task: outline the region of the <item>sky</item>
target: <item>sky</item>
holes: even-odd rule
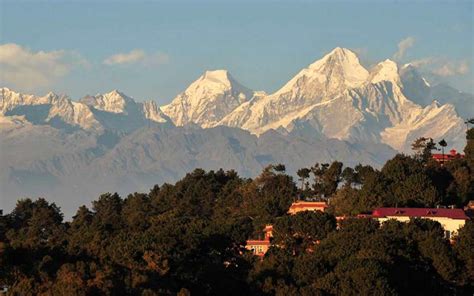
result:
[[[50,91],[67,94],[74,99],[117,89],[139,101],[152,99],[161,104],[168,103],[206,70],[227,69],[235,79],[251,89],[273,93],[300,70],[338,46],[351,49],[357,53],[365,66],[369,67],[390,57],[401,64],[411,62],[431,81],[447,82],[461,90],[474,93],[473,63],[474,59],[474,18],[472,1],[218,1],[36,1],[32,2],[0,0],[0,85],[18,91],[42,95]]]

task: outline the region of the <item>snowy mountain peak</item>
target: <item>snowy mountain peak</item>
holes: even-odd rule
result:
[[[209,80],[213,81],[217,83],[230,84],[231,76],[227,70],[223,70],[222,69],[218,70],[212,70],[204,71],[206,72],[202,75],[201,79],[205,80]]]
[[[105,94],[103,94],[103,97],[109,100],[116,100],[129,101],[134,101],[134,100],[123,93],[116,89],[113,90]]]
[[[233,77],[227,70],[220,69],[218,70],[210,70],[206,71],[184,91],[190,93],[199,93],[202,95],[205,93],[218,93],[232,89],[243,93],[251,96],[252,91],[247,88],[243,86],[237,81]]]
[[[154,101],[147,101],[143,102],[143,113],[145,117],[146,118],[152,121],[158,122],[161,123],[168,122],[169,118],[163,113]]]
[[[434,107],[438,108],[442,106],[441,103],[436,100],[433,100],[431,104],[432,107]]]
[[[228,71],[224,70],[216,70],[212,71],[207,71],[187,88],[184,92],[180,94],[169,104],[161,108],[164,113],[171,118],[175,125],[181,126],[191,123],[198,124],[205,127],[209,127],[214,125],[218,122],[226,115],[238,106],[252,98],[254,93],[253,91],[243,86],[232,77]]]
[[[72,101],[67,95],[60,95],[50,92],[44,96],[40,97],[32,95],[18,93],[3,87],[0,97],[0,114],[8,116],[24,116],[26,121],[30,121],[35,124],[50,124],[59,127],[78,127],[89,130],[101,131],[102,128],[93,115],[90,109],[84,104]]]
[[[58,95],[52,91],[49,91],[46,95],[46,97],[57,97]]]
[[[341,62],[348,61],[354,61],[358,62],[359,61],[357,55],[352,51],[348,49],[339,47],[337,47],[327,54],[321,59],[316,62],[322,61],[321,62],[327,61],[331,59],[335,59],[341,61]]]
[[[327,71],[339,71],[343,74],[344,78],[350,82],[361,83],[368,74],[367,70],[361,65],[359,59],[356,54],[352,51],[346,48],[337,47],[329,53],[309,66],[310,69],[315,69],[321,72],[329,73]]]
[[[10,111],[20,106],[27,105],[32,105],[49,104],[52,100],[47,96],[41,97],[37,97],[33,95],[27,94],[22,94],[14,91],[6,87],[2,87],[0,94],[0,114],[5,114]]]
[[[368,74],[367,70],[362,66],[356,54],[348,49],[337,47],[321,59],[315,62],[309,66],[310,69],[314,69],[320,73],[328,75],[333,78],[341,78],[349,86],[354,86],[359,85],[364,82]]]
[[[79,101],[98,110],[115,113],[124,113],[127,105],[131,103],[135,103],[135,101],[121,92],[117,90],[112,90],[111,92],[104,94],[98,94],[95,96],[87,96]]]
[[[400,83],[400,78],[398,72],[398,68],[397,63],[389,59],[385,59],[387,60],[381,62],[377,64],[371,72],[369,79],[371,83],[377,83],[383,81],[387,81],[398,84]]]
[[[344,89],[358,86],[365,82],[369,74],[367,70],[361,65],[356,54],[348,49],[338,47],[333,50],[322,58],[309,65],[308,67],[302,70],[275,94],[292,93],[297,96],[311,96],[316,98],[327,94],[331,94],[343,91]]]

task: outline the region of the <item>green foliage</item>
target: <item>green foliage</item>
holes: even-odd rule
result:
[[[414,150],[418,159],[424,162],[428,162],[431,158],[432,153],[431,152],[432,150],[436,150],[436,145],[433,140],[434,139],[430,138],[421,137],[417,139],[412,143],[412,150]]]
[[[307,168],[302,168],[297,171],[297,177],[298,175],[300,182],[301,180],[301,191],[305,191],[305,188],[307,191],[307,183],[305,183],[305,179],[306,181],[310,176],[311,170]]]
[[[342,178],[342,171],[343,163],[336,161],[330,164],[326,163],[321,164],[317,163],[311,169],[314,176],[313,190],[313,194],[321,197],[328,198],[335,193]]]
[[[454,250],[457,256],[462,262],[461,266],[463,267],[460,272],[462,281],[470,286],[474,290],[474,232],[474,221],[471,220],[467,222],[463,228],[461,228],[455,242],[454,246]]]
[[[292,177],[284,174],[274,172],[271,166],[264,169],[261,175],[251,182],[246,183],[238,190],[242,197],[242,208],[244,215],[252,220],[255,227],[255,234],[260,233],[265,224],[272,223],[276,217],[286,214],[291,204],[294,200],[297,194],[297,188]]]
[[[0,217],[0,286],[6,285],[11,295],[251,295],[420,295],[469,294],[474,288],[474,223],[468,222],[452,245],[446,240],[439,224],[424,220],[415,220],[405,223],[390,221],[382,225],[371,219],[344,219],[337,227],[335,215],[355,216],[381,206],[409,206],[430,207],[442,204],[463,206],[474,196],[474,183],[471,147],[474,132],[468,132],[468,145],[465,159],[453,160],[442,165],[429,159],[433,141],[421,139],[417,145],[419,152],[416,156],[397,155],[378,170],[369,166],[343,167],[343,163],[319,164],[298,171],[300,190],[281,164],[268,166],[254,180],[240,178],[235,171],[208,171],[196,169],[174,184],[155,185],[148,193],[132,193],[124,199],[115,193],[105,193],[92,203],[92,209],[81,206],[70,222],[64,222],[59,207],[43,199],[19,201],[11,213]],[[255,258],[244,249],[246,239],[260,237],[265,224],[273,224],[273,245],[262,260]],[[297,195],[330,200],[329,212],[301,212],[295,215],[286,214]]]
[[[7,231],[6,235],[11,245],[16,247],[35,248],[53,248],[62,244],[64,236],[65,226],[62,222],[63,217],[59,209],[54,203],[49,204],[45,199],[41,198],[33,202],[29,199],[18,201],[17,206],[10,217],[12,227]]]
[[[336,221],[334,216],[320,212],[304,211],[291,216],[286,215],[276,219],[273,230],[274,238],[274,243],[279,246],[283,246],[296,254],[303,253],[309,249],[313,249],[318,242],[326,237],[328,234],[336,229]]]
[[[464,149],[465,157],[466,160],[472,172],[473,170],[474,172],[474,128],[472,128],[468,130],[466,135],[467,143],[467,144]]]

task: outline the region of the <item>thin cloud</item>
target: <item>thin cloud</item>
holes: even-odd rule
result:
[[[397,61],[399,61],[404,57],[407,50],[413,46],[415,42],[415,38],[413,37],[407,37],[399,42],[398,44],[398,48],[397,52],[393,55],[393,59]]]
[[[434,63],[435,59],[431,57],[426,57],[428,58],[417,59],[419,60],[415,60],[408,62],[413,66],[419,68],[429,65]]]
[[[470,63],[466,60],[457,61],[445,58],[428,57],[421,59],[415,60],[410,62],[410,64],[426,72],[439,76],[443,77],[460,76],[468,74],[470,71]]]
[[[127,53],[121,53],[115,54],[106,58],[103,62],[103,64],[111,66],[114,65],[125,65],[138,64],[142,65],[147,66],[159,65],[167,63],[169,60],[169,56],[163,53],[159,52],[152,54],[148,54],[143,50],[139,49],[135,49]]]
[[[469,73],[469,63],[466,61],[463,61],[459,62],[447,62],[433,70],[432,72],[437,75],[444,77],[447,77],[459,75],[465,75]]]
[[[75,52],[63,50],[45,51],[39,51],[35,52],[18,44],[11,43],[0,45],[0,84],[31,91],[41,87],[45,87],[49,86],[59,79],[67,75],[74,67],[89,67],[89,62]]]
[[[146,56],[144,51],[142,50],[135,49],[128,53],[121,53],[113,55],[109,57],[104,60],[104,64],[109,65],[126,64],[135,63],[139,61],[142,61],[145,57]]]

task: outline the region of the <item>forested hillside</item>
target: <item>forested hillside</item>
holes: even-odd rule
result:
[[[474,195],[474,129],[470,129],[464,158],[454,159],[442,165],[431,158],[434,143],[428,139],[420,139],[413,145],[414,155],[397,155],[378,170],[368,166],[344,167],[343,163],[317,164],[299,171],[297,180],[286,174],[284,165],[269,166],[255,179],[240,178],[235,171],[205,171],[198,168],[174,184],[157,185],[147,193],[134,193],[124,197],[111,193],[102,194],[89,206],[80,207],[71,221],[64,221],[60,208],[44,199],[19,200],[14,210],[0,217],[0,285],[12,295],[303,295],[472,295],[474,288],[474,222],[469,220],[452,243],[444,238],[441,225],[433,221],[416,219],[408,223],[391,222],[380,225],[373,219],[345,219],[337,228],[335,216],[351,216],[370,211],[379,206],[434,207],[440,205],[464,206]],[[260,236],[264,224],[274,224],[275,244],[262,260],[244,249],[246,238]],[[298,197],[329,199],[329,212],[305,212],[290,216],[286,214],[291,203]]]

